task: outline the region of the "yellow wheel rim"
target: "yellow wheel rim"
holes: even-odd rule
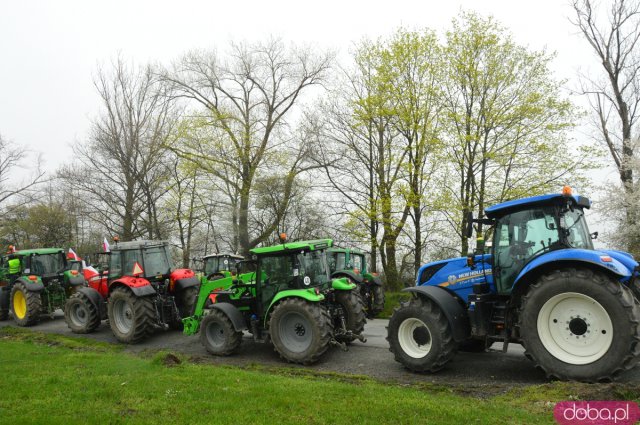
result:
[[[19,319],[23,319],[26,315],[27,308],[26,299],[22,291],[19,290],[14,293],[13,306],[15,316]]]

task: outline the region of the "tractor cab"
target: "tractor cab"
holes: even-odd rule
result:
[[[207,280],[212,280],[231,276],[232,272],[235,271],[236,264],[244,260],[244,257],[235,254],[225,253],[214,254],[208,255],[202,258],[203,263],[202,267],[204,274]]]
[[[39,249],[19,251],[14,254],[15,258],[19,259],[24,274],[37,276],[41,278],[44,283],[53,280],[62,279],[64,273],[69,267],[64,250],[56,248],[49,249]]]
[[[565,250],[593,250],[592,236],[589,231],[585,217],[585,209],[590,207],[591,203],[586,197],[568,195],[545,195],[496,205],[487,209],[486,213],[495,226],[492,248],[492,258],[494,278],[498,293],[509,293],[519,275],[532,261],[554,251]]]
[[[111,248],[109,263],[108,279],[110,281],[124,277],[142,277],[153,283],[163,282],[171,274],[172,266],[169,251],[169,243],[165,241],[144,241],[121,242]]]

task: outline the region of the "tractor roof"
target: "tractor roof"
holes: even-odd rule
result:
[[[318,240],[300,241],[287,243],[273,246],[256,248],[250,250],[251,254],[263,255],[289,251],[312,250],[317,250],[327,248],[333,245],[333,239],[320,239]]]
[[[166,241],[146,240],[139,240],[135,241],[120,242],[114,245],[110,248],[112,252],[113,251],[132,250],[137,249],[154,247],[161,246],[168,246],[170,242]]]
[[[238,259],[242,260],[245,258],[242,256],[237,254],[227,253],[214,253],[212,254],[206,255],[201,258],[204,260],[209,258],[220,257],[229,257]]]
[[[22,256],[28,256],[33,254],[40,255],[53,254],[63,252],[64,254],[64,249],[60,248],[39,248],[37,249],[29,249],[16,251],[13,255]]]
[[[577,207],[590,208],[591,202],[588,198],[578,195],[565,195],[557,193],[524,198],[505,202],[491,206],[485,209],[485,214],[490,218],[497,218],[512,212],[536,206],[553,205],[564,199],[571,199]]]
[[[331,252],[347,252],[359,255],[364,255],[364,252],[356,248],[348,248],[336,247],[332,247],[328,250]]]

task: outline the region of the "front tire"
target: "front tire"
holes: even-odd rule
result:
[[[14,320],[18,326],[30,326],[35,324],[39,321],[42,308],[42,301],[39,292],[34,292],[27,290],[26,286],[22,282],[18,281],[14,285],[11,291],[11,298],[10,302],[11,310]]]
[[[214,308],[209,313],[202,321],[200,327],[200,341],[209,353],[220,356],[227,356],[236,353],[241,344],[242,336],[242,332],[236,331],[229,317],[222,311]]]
[[[119,287],[114,290],[109,297],[108,310],[109,323],[115,337],[121,342],[134,344],[145,338],[151,333],[153,321],[155,313],[152,300],[148,297],[137,297],[129,288]]]
[[[80,334],[85,334],[90,333],[96,330],[100,324],[101,320],[98,309],[91,301],[88,295],[82,292],[76,292],[66,301],[64,310],[65,320],[68,326],[73,333]]]
[[[565,269],[555,271],[540,278],[523,298],[520,311],[520,328],[525,354],[551,378],[594,382],[610,380],[621,371],[634,367],[638,360],[636,351],[640,348],[640,305],[631,290],[607,275],[587,269]]]
[[[453,338],[451,327],[440,308],[430,300],[415,297],[395,310],[389,322],[387,339],[395,359],[408,369],[417,372],[435,372],[441,369],[450,361],[457,351],[457,344]]]
[[[315,362],[327,351],[333,329],[328,312],[321,304],[308,302],[300,298],[286,298],[275,307],[269,323],[271,339],[275,350],[281,357],[290,362],[308,365]]]

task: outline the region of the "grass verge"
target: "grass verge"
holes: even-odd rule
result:
[[[411,297],[411,293],[401,292],[385,292],[385,305],[384,310],[376,317],[386,319],[390,318],[392,314],[395,307],[399,306],[401,301],[408,301]]]
[[[193,364],[180,354],[161,352],[139,356],[124,353],[112,346],[79,339],[4,328],[0,333],[0,422],[5,423],[225,423],[279,424],[400,423],[431,423],[444,424],[477,423],[498,424],[505,423],[553,423],[551,406],[530,408],[531,394],[523,394],[521,404],[505,396],[482,402],[475,398],[461,396],[446,388],[437,388],[383,384],[364,377],[346,377],[323,374],[294,372],[286,368],[272,368],[248,370],[232,367]]]

